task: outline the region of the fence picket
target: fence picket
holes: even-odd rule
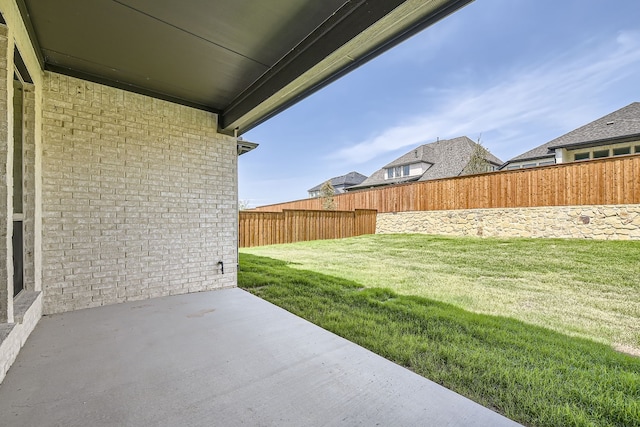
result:
[[[287,210],[279,212],[239,211],[239,229],[238,242],[240,247],[248,247],[313,240],[342,238],[375,233],[377,210],[361,209],[350,211]]]
[[[603,159],[554,165],[528,169],[511,170],[437,180],[425,181],[354,191],[334,196],[337,205],[344,209],[373,209],[381,213],[420,210],[452,210],[474,208],[493,208],[586,205],[631,204],[640,203],[640,154]],[[313,198],[260,207],[255,211],[272,212],[286,209],[307,210],[322,210],[322,198]]]

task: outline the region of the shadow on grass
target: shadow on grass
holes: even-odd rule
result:
[[[532,426],[591,425],[640,426],[640,359],[616,352],[607,346],[587,340],[576,338],[507,318],[470,313],[451,305],[419,297],[399,295],[388,289],[366,288],[361,284],[318,273],[290,268],[285,262],[241,253],[238,286],[252,293],[473,400],[523,424]]]

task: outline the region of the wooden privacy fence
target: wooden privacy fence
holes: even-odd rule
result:
[[[381,213],[391,212],[485,208],[496,208],[589,205],[634,204],[640,203],[640,154],[616,158],[561,164],[551,166],[489,173],[413,183],[350,192],[333,197],[337,208],[342,210],[365,209],[374,209]],[[322,199],[306,199],[282,204],[259,207],[258,211],[278,211],[284,209],[320,209]]]
[[[281,212],[271,212],[239,211],[239,247],[248,247],[313,240],[342,238],[375,233],[377,212],[373,210],[366,210],[359,209],[352,211],[293,210],[285,210]]]

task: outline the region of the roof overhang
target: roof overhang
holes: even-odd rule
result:
[[[249,152],[257,148],[259,144],[257,143],[252,142],[243,140],[239,138],[237,140],[237,152],[238,156]]]
[[[243,133],[381,53],[467,4],[473,0],[279,0],[275,2],[248,0],[58,0],[54,1],[16,0],[44,69],[84,79],[217,113],[220,132],[228,134]]]
[[[589,148],[598,146],[632,142],[639,141],[640,139],[640,134],[634,134],[618,137],[608,138],[595,140],[576,143],[550,146],[548,150],[563,149],[570,149]]]
[[[521,163],[525,162],[536,161],[544,159],[554,159],[555,157],[555,153],[549,153],[549,154],[538,156],[529,157],[520,159],[513,159],[505,162],[500,165],[499,166],[500,171],[509,165],[515,163]]]
[[[406,178],[385,180],[384,182],[380,182],[372,184],[360,185],[362,184],[351,186],[345,189],[347,191],[354,191],[374,188],[379,187],[387,186],[391,185],[404,184],[418,181],[422,175],[417,175],[417,176]]]

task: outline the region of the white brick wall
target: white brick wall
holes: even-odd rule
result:
[[[10,152],[9,137],[8,83],[7,79],[9,75],[7,71],[8,65],[8,50],[11,45],[8,38],[8,30],[6,26],[0,25],[0,324],[13,320],[12,294],[9,290],[9,284],[13,281],[12,270],[12,259],[9,253],[11,242],[12,223],[10,219],[10,199],[12,191],[9,187],[11,160]]]
[[[0,24],[0,243],[0,330],[0,383],[42,314],[42,295],[39,291],[40,287],[41,242],[40,227],[41,181],[40,176],[40,140],[41,70],[25,28],[22,23],[17,5],[12,1],[0,0],[0,11],[7,25]],[[14,92],[13,83],[14,53],[19,52],[34,84],[24,84],[23,113],[23,186],[24,240],[24,290],[17,297],[13,298],[13,250],[12,243],[13,221],[13,184],[17,185],[13,179],[13,151],[14,113],[13,100]]]
[[[16,323],[0,323],[0,383],[1,383],[10,367],[15,360],[20,350],[40,319],[42,314],[42,294],[38,292],[24,292],[17,297],[16,304],[17,302],[16,312],[17,316]]]
[[[237,160],[235,139],[217,134],[217,115],[65,76],[47,72],[44,79],[43,96],[43,274],[44,313],[53,313],[125,301],[232,286],[236,285],[237,239],[236,175]],[[224,276],[219,272],[217,262],[224,261]]]

